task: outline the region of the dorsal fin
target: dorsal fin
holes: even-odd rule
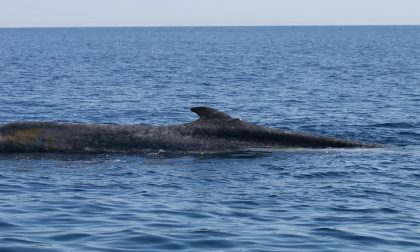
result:
[[[232,117],[225,113],[212,108],[206,107],[194,107],[190,109],[192,110],[191,111],[195,113],[203,120],[228,120],[232,119]]]

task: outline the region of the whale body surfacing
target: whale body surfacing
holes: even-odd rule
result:
[[[13,152],[46,152],[69,153],[105,153],[110,152],[119,153],[141,153],[167,151],[186,153],[217,153],[255,149],[308,148],[370,148],[381,147],[381,145],[366,143],[292,131],[262,127],[230,116],[225,113],[209,107],[194,107],[190,110],[198,115],[199,119],[193,122],[179,125],[159,126],[137,125],[118,125],[96,124],[52,122],[18,122],[6,124],[0,127],[0,153]]]

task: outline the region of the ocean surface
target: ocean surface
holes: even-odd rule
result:
[[[144,155],[102,154],[92,155],[36,154],[0,154],[0,251],[169,251],[420,251],[420,26],[333,27],[114,28],[0,29],[0,124],[23,120],[36,120],[128,124],[177,124],[189,122],[197,118],[188,108],[200,105],[215,107],[232,115],[261,125],[385,144],[386,148],[341,150],[335,149],[315,150],[291,149],[268,152],[250,152],[221,155],[162,155],[155,153]]]

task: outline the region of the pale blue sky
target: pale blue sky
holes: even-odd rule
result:
[[[0,0],[0,27],[41,27],[82,26],[208,26],[231,25],[348,25],[415,24],[420,25],[420,0]]]

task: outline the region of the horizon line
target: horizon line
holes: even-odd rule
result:
[[[104,26],[3,26],[5,27],[0,26],[0,29],[48,29],[71,28],[227,28],[254,27],[386,27],[393,27],[420,26],[420,24],[289,24],[285,25],[137,25],[126,25]]]

